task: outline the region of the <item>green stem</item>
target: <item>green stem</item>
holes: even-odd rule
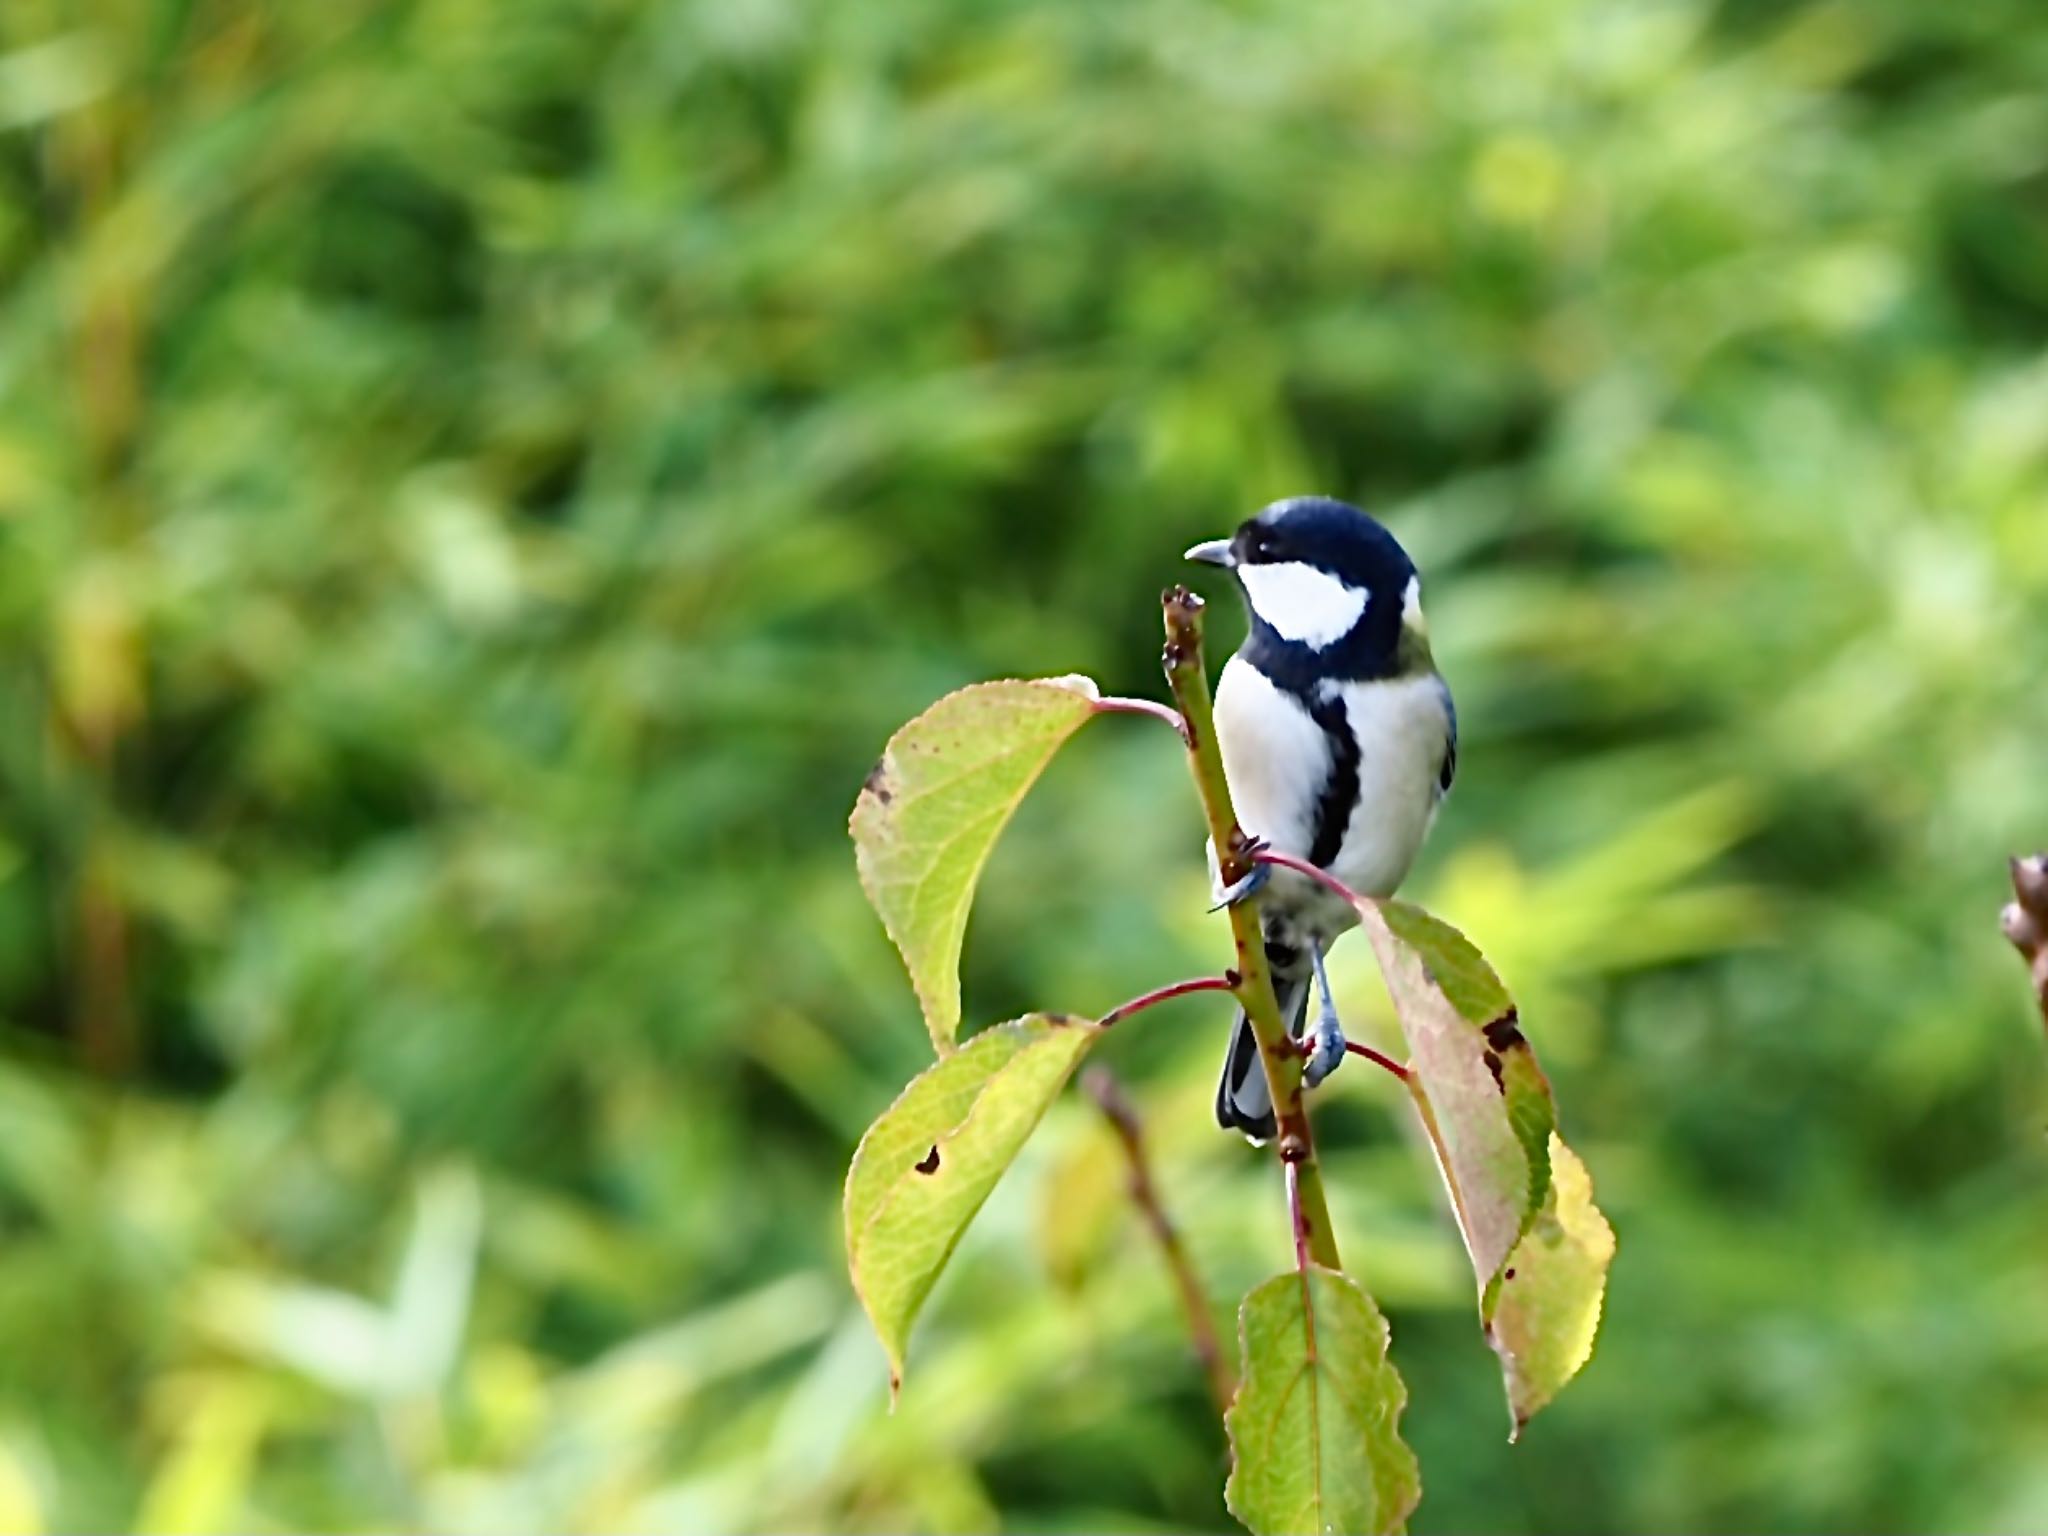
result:
[[[1298,1214],[1297,1232],[1314,1264],[1334,1270],[1342,1269],[1303,1097],[1303,1054],[1282,1021],[1267,961],[1258,912],[1257,896],[1230,907],[1229,914],[1237,954],[1235,996],[1250,1021],[1259,1048],[1276,1114],[1278,1155],[1289,1168]],[[1255,847],[1237,823],[1214,729],[1213,706],[1203,653],[1203,602],[1187,588],[1176,586],[1162,595],[1166,640],[1162,663],[1183,723],[1191,770],[1204,810],[1223,883],[1229,885],[1248,875],[1255,865]]]

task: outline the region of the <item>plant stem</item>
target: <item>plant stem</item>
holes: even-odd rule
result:
[[[1232,1371],[1223,1352],[1205,1294],[1177,1229],[1168,1217],[1153,1181],[1138,1113],[1107,1068],[1096,1066],[1084,1073],[1083,1088],[1095,1101],[1119,1138],[1129,1166],[1128,1190],[1162,1252],[1185,1315],[1192,1345],[1220,1415],[1228,1410],[1235,1388]]]
[[[1097,1027],[1105,1029],[1155,1005],[1181,996],[1210,991],[1232,991],[1239,981],[1236,972],[1226,972],[1223,976],[1194,978],[1158,988],[1130,1000],[1108,1011],[1097,1021]]]
[[[1373,1048],[1348,1039],[1345,1043],[1347,1051],[1372,1061],[1405,1083],[1409,1078],[1411,1069]]]
[[[1159,719],[1171,725],[1181,736],[1185,745],[1189,740],[1187,726],[1182,716],[1170,707],[1150,700],[1130,697],[1109,696],[1098,698],[1093,706],[1097,713],[1123,713],[1144,715]]]
[[[1332,874],[1309,861],[1262,847],[1253,852],[1253,862],[1289,869],[1314,880],[1355,907],[1362,906],[1375,899],[1361,896]]]
[[[1254,854],[1256,862],[1289,869],[1315,880],[1357,908],[1372,899],[1361,896],[1327,871],[1305,860],[1260,847]],[[1407,1067],[1371,1047],[1346,1040],[1346,1050],[1371,1060],[1404,1082],[1409,1081],[1410,1073]]]
[[[1297,1270],[1305,1276],[1312,1261],[1311,1246],[1311,1228],[1303,1209],[1299,1163],[1289,1162],[1284,1164],[1286,1190]]]
[[[1229,908],[1239,984],[1232,989],[1250,1021],[1259,1049],[1277,1119],[1276,1151],[1287,1167],[1297,1232],[1314,1262],[1334,1270],[1342,1269],[1301,1088],[1304,1059],[1289,1036],[1278,1010],[1254,896]],[[1190,767],[1203,806],[1223,883],[1229,886],[1250,873],[1256,861],[1254,845],[1237,823],[1214,730],[1213,707],[1203,652],[1203,600],[1178,585],[1162,595],[1166,640],[1162,664],[1184,724]]]

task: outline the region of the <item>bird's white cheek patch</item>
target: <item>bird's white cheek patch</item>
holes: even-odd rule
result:
[[[1241,565],[1237,571],[1256,614],[1285,639],[1319,649],[1341,640],[1356,624],[1368,605],[1370,594],[1312,565],[1291,562]]]
[[[1418,634],[1427,634],[1426,620],[1421,607],[1419,577],[1411,577],[1404,591],[1403,602],[1403,622],[1405,627]]]

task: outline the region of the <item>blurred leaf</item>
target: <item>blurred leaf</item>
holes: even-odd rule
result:
[[[1131,1216],[1128,1182],[1104,1175],[1107,1169],[1116,1168],[1124,1153],[1106,1122],[1092,1116],[1062,1140],[1059,1155],[1041,1180],[1036,1224],[1040,1254],[1052,1283],[1070,1291],[1078,1290],[1097,1262],[1112,1230]]]
[[[286,1366],[343,1395],[370,1398],[380,1395],[385,1382],[387,1321],[383,1312],[367,1300],[338,1291],[246,1271],[215,1274],[202,1281],[192,1301],[195,1320],[218,1341],[255,1358]]]
[[[390,1311],[388,1388],[400,1392],[428,1392],[445,1381],[456,1360],[467,1322],[483,1216],[481,1194],[473,1170],[459,1165],[436,1170],[423,1180],[418,1193],[414,1226],[395,1284]]]
[[[890,1357],[893,1388],[900,1387],[905,1347],[918,1312],[968,1224],[1099,1033],[1092,1024],[1064,1016],[1034,1015],[984,1032],[919,1076],[869,1130],[853,1158],[845,1189],[845,1235],[853,1282]]]
[[[257,1377],[236,1373],[219,1373],[198,1386],[195,1401],[183,1404],[172,1448],[146,1489],[135,1528],[143,1536],[195,1536],[247,1526],[245,1507],[257,1453],[271,1413],[272,1388]]]
[[[340,1393],[369,1398],[390,1398],[432,1391],[444,1382],[460,1350],[482,1222],[480,1196],[472,1171],[455,1166],[430,1172],[420,1184],[411,1232],[388,1309],[340,1291],[285,1281],[253,1272],[227,1272],[212,1276],[197,1296],[198,1320],[223,1340],[254,1355],[284,1363]]]
[[[942,1053],[951,1049],[960,1024],[959,957],[976,881],[1002,828],[1056,751],[1092,715],[1098,690],[1083,677],[1002,682],[972,686],[946,696],[894,734],[865,783],[850,821],[862,883],[910,970],[934,1043]]]
[[[44,1516],[45,1501],[40,1495],[36,1482],[12,1438],[0,1439],[0,1528],[14,1536],[39,1536],[47,1528]]]
[[[1406,1388],[1387,1358],[1388,1325],[1363,1290],[1343,1274],[1312,1266],[1303,1273],[1278,1275],[1250,1291],[1240,1311],[1242,1382],[1226,1420],[1234,1458],[1225,1494],[1231,1512],[1261,1536],[1292,1536],[1296,1533],[1374,1533],[1400,1530],[1421,1496],[1416,1459],[1398,1435],[1398,1421],[1406,1400]]]

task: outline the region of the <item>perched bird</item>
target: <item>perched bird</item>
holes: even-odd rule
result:
[[[1415,565],[1391,533],[1364,512],[1331,498],[1299,497],[1273,503],[1241,525],[1233,537],[1195,545],[1186,557],[1233,571],[1249,606],[1250,634],[1222,671],[1215,695],[1215,728],[1235,808],[1243,830],[1279,851],[1313,863],[1361,894],[1390,895],[1406,875],[1455,776],[1457,729],[1453,700],[1431,657]],[[1309,1034],[1305,1082],[1313,1088],[1344,1058],[1345,1044],[1323,965],[1328,944],[1358,921],[1350,905],[1298,872],[1263,865],[1220,899],[1234,902],[1263,887],[1262,929],[1284,1020],[1301,1039],[1312,980],[1321,1004]],[[1218,1123],[1262,1142],[1276,1130],[1273,1106],[1251,1026],[1240,1012],[1217,1093]]]

